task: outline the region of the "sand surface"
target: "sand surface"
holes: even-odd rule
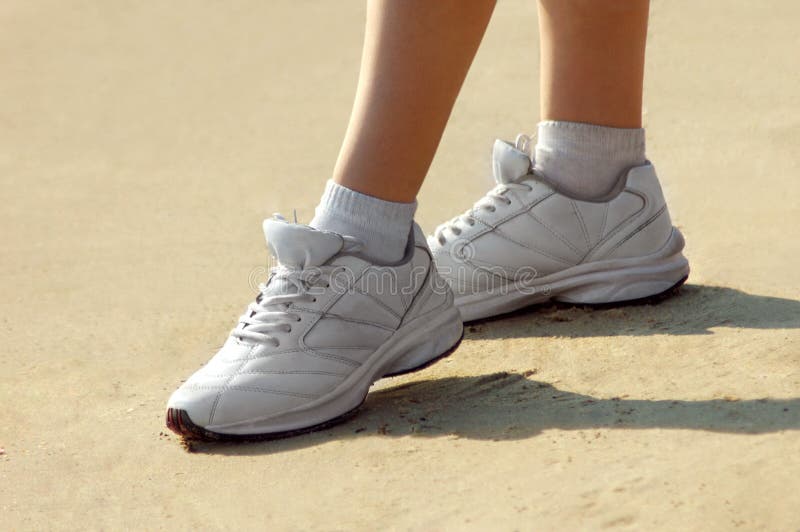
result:
[[[683,294],[660,305],[604,310],[546,308],[471,327],[456,354],[419,374],[379,382],[358,416],[331,430],[279,442],[243,445],[203,445],[188,454],[162,424],[168,393],[212,354],[253,294],[250,279],[262,276],[266,257],[259,221],[276,210],[308,220],[336,156],[355,88],[364,15],[362,2],[13,0],[0,3],[0,442],[0,529],[207,529],[370,530],[738,529],[793,530],[800,528],[800,142],[800,4],[793,2],[654,0],[645,95],[649,156],[658,166],[675,221],[685,233],[692,274]],[[426,230],[466,208],[487,189],[491,140],[534,129],[538,116],[536,12],[533,1],[502,0],[462,93],[420,198],[419,221]]]

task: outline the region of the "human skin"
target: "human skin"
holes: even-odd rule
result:
[[[458,0],[370,0],[367,4],[367,19],[361,67],[355,100],[350,120],[333,174],[334,181],[351,189],[389,201],[409,202],[414,200],[428,170],[459,91],[488,24],[495,2],[483,0],[465,2]]]
[[[645,49],[649,8],[649,0],[539,0],[540,47],[540,116],[542,120],[554,120],[578,122],[621,128],[641,128],[641,114]]]
[[[496,1],[480,0],[465,2],[454,0],[369,0],[360,74],[352,113],[332,177],[335,182],[353,190],[388,201],[409,202],[414,200],[429,168],[456,99],[492,14]],[[542,120],[560,120],[624,128],[641,128],[642,89],[649,0],[539,0],[541,67],[540,115]]]

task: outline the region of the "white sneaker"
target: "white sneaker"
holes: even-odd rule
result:
[[[494,176],[498,184],[467,212],[439,226],[428,240],[440,273],[455,291],[455,302],[465,321],[490,317],[549,300],[586,304],[615,303],[651,297],[669,291],[683,282],[689,274],[688,262],[682,254],[684,240],[677,228],[673,227],[654,168],[650,163],[630,169],[619,194],[609,202],[577,201],[560,193],[533,174],[530,156],[524,150],[531,140],[520,134],[515,145],[499,140],[494,144]]]
[[[290,223],[279,217],[263,222],[270,250],[279,263],[254,303],[250,305],[220,351],[171,395],[167,407],[167,426],[178,434],[193,438],[216,439],[285,436],[326,426],[359,407],[373,382],[382,377],[415,370],[451,352],[462,338],[462,322],[448,285],[437,274],[423,233],[415,223],[402,261],[392,265],[377,265],[357,255],[359,244],[354,238]]]

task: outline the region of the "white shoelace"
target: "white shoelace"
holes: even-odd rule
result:
[[[445,244],[447,240],[446,230],[457,236],[461,234],[462,230],[459,226],[460,222],[470,226],[474,226],[477,212],[482,209],[491,212],[495,212],[500,205],[509,205],[513,202],[505,195],[510,190],[530,191],[532,187],[524,183],[507,183],[505,184],[497,185],[493,188],[483,197],[474,204],[472,208],[437,227],[434,233],[434,237],[438,240],[440,244]]]
[[[533,190],[531,186],[523,182],[516,183],[515,182],[498,184],[494,187],[475,203],[472,208],[448,221],[444,222],[435,229],[434,236],[440,244],[445,244],[447,240],[446,232],[450,231],[454,236],[459,236],[462,231],[458,224],[465,224],[471,227],[475,225],[475,218],[480,210],[495,212],[498,206],[507,206],[513,202],[505,195],[509,190],[518,190],[526,192]],[[532,140],[529,135],[519,134],[515,141],[515,147],[528,154]]]
[[[270,276],[268,281],[259,285],[259,296],[248,307],[246,313],[240,317],[238,325],[229,333],[234,337],[252,344],[270,344],[278,348],[280,341],[273,333],[279,332],[288,333],[292,332],[292,324],[302,321],[301,315],[291,311],[291,304],[301,302],[316,302],[318,295],[330,286],[331,275],[342,270],[340,266],[326,265],[303,269],[291,268],[279,265],[270,269]],[[361,242],[353,237],[343,236],[345,243],[342,251],[355,251],[362,246]],[[275,290],[273,283],[283,283],[279,290]]]

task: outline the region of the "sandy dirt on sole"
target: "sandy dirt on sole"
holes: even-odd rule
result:
[[[276,210],[308,221],[335,159],[355,88],[365,13],[362,2],[13,0],[0,3],[0,402],[0,529],[212,529],[365,530],[732,529],[797,530],[800,526],[800,166],[799,3],[791,2],[653,0],[645,98],[648,153],[662,177],[674,220],[686,236],[692,274],[681,295],[659,305],[600,310],[547,307],[470,327],[455,354],[422,372],[378,383],[358,415],[336,428],[284,441],[239,445],[200,445],[188,454],[164,425],[164,405],[173,388],[211,356],[254,293],[252,280],[262,280],[267,257],[260,232],[260,220]],[[465,209],[489,187],[491,141],[534,129],[538,116],[536,12],[534,1],[502,0],[467,81],[420,197],[418,220],[426,230]]]

